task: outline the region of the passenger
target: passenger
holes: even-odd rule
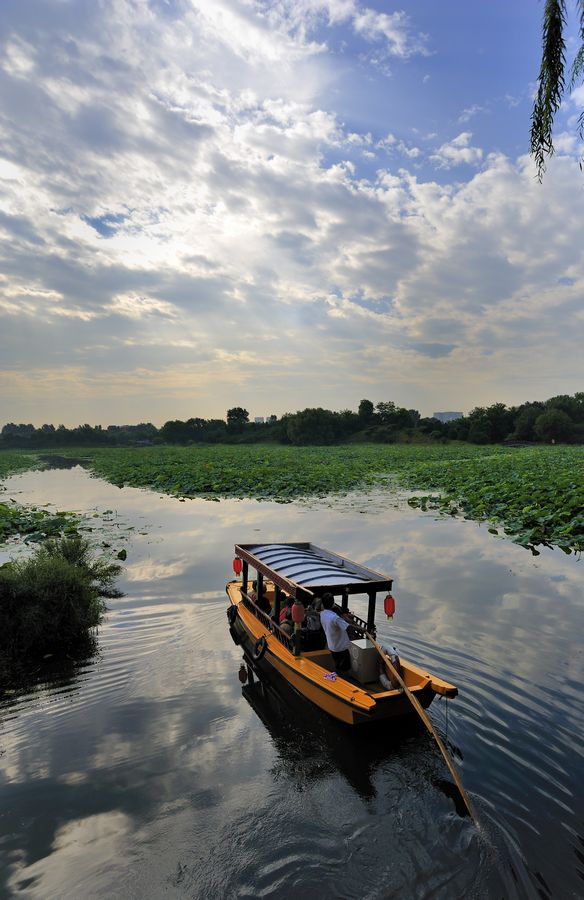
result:
[[[386,664],[380,659],[380,670],[379,681],[386,690],[402,689],[400,684]],[[403,679],[403,671],[398,653],[394,646],[389,645],[382,648],[390,660],[393,666]]]
[[[305,618],[305,626],[308,631],[318,632],[321,629],[320,612],[316,610],[313,604],[306,607]]]
[[[257,606],[265,613],[270,616],[271,612],[271,605],[269,600],[264,590],[261,597],[258,597],[256,601]]]
[[[293,626],[291,622],[285,621],[281,624],[280,629],[289,637],[291,637],[293,633]]]
[[[263,587],[262,596],[258,598],[257,593],[257,581],[254,580],[252,583],[252,590],[250,597],[253,601],[261,610],[269,615],[271,614],[271,605],[266,595],[265,587],[264,589]]]
[[[286,621],[292,623],[292,615],[291,611],[294,600],[292,597],[287,596],[285,600],[285,605],[280,609],[279,625]]]
[[[328,648],[333,658],[337,675],[348,671],[351,666],[351,660],[349,650],[351,643],[347,633],[349,622],[342,618],[333,610],[334,602],[333,595],[327,592],[322,597],[323,610],[320,615],[321,624],[325,633]]]
[[[320,613],[322,611],[323,607],[322,598],[317,596],[313,599],[312,605],[316,612]]]

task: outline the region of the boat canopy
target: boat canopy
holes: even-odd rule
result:
[[[371,595],[381,590],[391,590],[392,579],[306,541],[306,543],[235,544],[236,556],[273,581],[290,596],[305,599],[328,592],[335,594],[347,594],[365,593]]]

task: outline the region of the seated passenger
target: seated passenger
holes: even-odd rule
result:
[[[380,670],[379,681],[386,690],[390,690],[401,689],[401,685],[389,668],[381,659],[380,662]],[[403,679],[403,671],[397,650],[394,646],[389,645],[382,648],[390,660],[393,666]]]
[[[292,615],[291,611],[294,600],[292,597],[287,596],[285,599],[285,605],[282,606],[280,611],[279,624],[286,622],[284,621],[292,622]]]
[[[312,604],[306,607],[305,616],[305,626],[308,631],[317,631],[321,630],[320,613],[315,608]]]
[[[266,595],[265,587],[263,588],[261,597],[257,597],[257,581],[252,581],[252,591],[249,596],[262,611],[270,615],[271,611],[271,605]]]

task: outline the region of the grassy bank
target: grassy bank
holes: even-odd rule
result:
[[[514,448],[453,443],[442,445],[348,445],[329,447],[287,447],[274,445],[163,447],[85,450],[94,473],[119,486],[145,487],[180,497],[250,497],[282,501],[389,485],[426,494],[410,503],[447,513],[490,522],[522,546],[533,547],[543,543],[555,545],[567,552],[584,549],[584,448],[577,446],[541,446]],[[63,455],[81,455],[74,448]]]

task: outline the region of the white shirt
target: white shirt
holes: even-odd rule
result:
[[[325,632],[328,649],[333,652],[340,652],[351,647],[351,642],[347,634],[348,622],[341,618],[332,610],[323,609],[320,614],[321,624]]]

